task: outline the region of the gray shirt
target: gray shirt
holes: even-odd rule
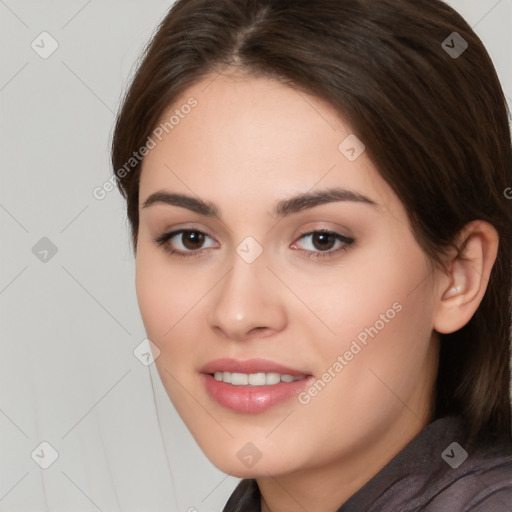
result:
[[[465,431],[462,420],[457,417],[446,417],[434,421],[423,430],[363,487],[353,495],[339,508],[339,512],[512,512],[512,447],[508,444],[496,443],[478,447],[468,453],[464,448]],[[241,480],[222,512],[260,512],[260,492],[255,480]]]

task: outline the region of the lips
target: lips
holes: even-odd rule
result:
[[[246,373],[244,374],[267,373],[278,373],[282,375],[286,374],[293,376],[308,375],[308,371],[299,370],[287,367],[283,365],[264,359],[235,360],[226,358],[212,361],[203,366],[200,370],[201,373],[213,374],[217,372]]]
[[[302,391],[313,377],[306,371],[292,368],[264,359],[237,360],[233,359],[218,359],[207,364],[201,368],[203,382],[208,395],[221,406],[234,411],[245,413],[258,413],[263,412],[288,400]],[[267,379],[264,385],[261,379],[263,373]],[[260,377],[255,379],[256,374]]]

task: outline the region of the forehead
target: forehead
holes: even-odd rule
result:
[[[389,187],[381,178],[364,151],[357,159],[347,158],[346,150],[353,146],[357,154],[362,150],[348,125],[328,103],[273,80],[266,78],[222,74],[209,76],[184,92],[161,117],[159,137],[152,136],[156,144],[143,161],[141,181],[141,202],[147,194],[163,188],[236,201],[242,192],[247,201],[264,202],[266,198],[312,190],[316,187],[342,186],[353,188],[379,199],[382,204],[395,199]],[[348,156],[352,157],[355,152],[349,151]]]

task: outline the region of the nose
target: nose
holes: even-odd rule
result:
[[[213,291],[213,303],[208,316],[208,320],[210,327],[225,337],[237,341],[242,341],[257,337],[267,337],[284,329],[287,323],[287,316],[284,302],[280,299],[282,292],[279,288],[279,283],[268,269],[262,256],[252,263],[248,263],[235,254],[233,258],[233,266],[226,276]]]

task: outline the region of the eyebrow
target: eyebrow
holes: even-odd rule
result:
[[[326,190],[299,194],[287,199],[281,200],[276,204],[273,211],[273,215],[280,218],[316,207],[322,205],[337,202],[350,202],[361,203],[379,209],[379,204],[360,193],[341,188],[332,188]],[[163,204],[181,207],[208,217],[218,217],[219,212],[215,205],[194,197],[182,194],[172,193],[160,190],[149,195],[142,205],[143,208],[147,208],[155,204]]]
[[[378,209],[378,204],[367,197],[357,192],[341,188],[332,188],[330,189],[300,194],[278,202],[274,210],[274,215],[280,218],[325,204],[337,202],[353,202],[365,204],[374,207]]]
[[[142,206],[144,209],[155,204],[165,204],[185,208],[205,216],[218,216],[218,212],[216,208],[212,203],[208,203],[196,198],[182,194],[172,193],[164,191],[158,191],[148,196]]]

